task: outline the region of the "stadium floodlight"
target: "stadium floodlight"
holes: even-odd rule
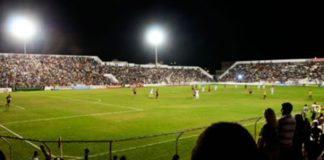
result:
[[[157,67],[158,61],[158,56],[157,58],[158,52],[158,46],[162,45],[164,43],[165,39],[165,34],[162,28],[158,26],[153,26],[149,28],[146,33],[146,38],[147,42],[155,47],[155,64]]]
[[[26,55],[26,41],[31,39],[36,32],[37,29],[36,24],[32,19],[24,16],[13,16],[9,18],[8,27],[9,32],[14,36],[24,41],[24,52]]]
[[[237,78],[239,79],[237,80],[242,80],[243,79],[243,75],[241,74],[239,74]]]

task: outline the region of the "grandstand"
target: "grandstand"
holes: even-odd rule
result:
[[[157,69],[154,65],[144,65],[121,62],[104,62],[96,56],[83,56],[61,55],[15,54],[0,54],[0,87],[22,87],[26,88],[35,87],[58,86],[91,85],[108,85],[112,83],[125,84],[141,83],[150,84],[156,83],[163,84],[188,84],[192,82],[208,82],[213,80],[211,75],[199,67],[177,66],[159,65]],[[104,76],[108,74],[112,76]]]
[[[265,82],[279,84],[320,84],[324,79],[324,75],[321,73],[324,73],[324,58],[315,58],[313,59],[295,59],[273,60],[245,61],[238,61],[235,63],[219,77],[219,81],[228,82],[228,81],[235,82],[247,82],[251,83],[258,82]],[[241,78],[238,76],[241,75]]]

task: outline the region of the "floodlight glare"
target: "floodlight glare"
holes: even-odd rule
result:
[[[155,62],[156,68],[158,65],[158,46],[160,46],[165,40],[165,34],[162,28],[157,26],[153,26],[149,28],[146,33],[146,38],[147,42],[155,47]]]
[[[243,79],[243,75],[239,74],[238,76],[238,80],[242,80]]]
[[[147,32],[147,36],[146,34],[147,38],[146,36],[148,42],[153,45],[156,46],[160,45],[164,42],[165,38],[165,36],[161,28],[155,27],[150,28]]]
[[[36,32],[36,28],[35,24],[32,20],[28,19],[25,17],[12,17],[9,22],[9,32],[14,36],[20,38],[24,40],[30,39],[35,33]]]
[[[31,17],[27,18],[28,17],[22,16],[13,15],[8,18],[7,27],[8,32],[14,36],[23,40],[24,42],[24,52],[26,55],[26,46],[27,40],[29,40],[33,37],[37,30],[37,26],[35,22]]]

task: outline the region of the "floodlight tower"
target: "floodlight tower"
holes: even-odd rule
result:
[[[8,27],[9,32],[14,36],[24,41],[24,54],[27,54],[26,47],[27,40],[30,40],[36,32],[36,24],[30,18],[22,16],[14,16],[9,18]]]
[[[162,45],[165,40],[165,35],[162,28],[161,28],[157,26],[152,26],[154,27],[149,28],[146,34],[146,36],[147,42],[155,47],[155,64],[157,68],[158,62],[158,46]]]

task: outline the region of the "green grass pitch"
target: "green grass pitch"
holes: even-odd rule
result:
[[[236,87],[219,85],[217,90],[209,93],[207,85],[203,94],[200,89],[200,99],[197,100],[193,98],[190,86],[178,87],[159,87],[160,95],[158,100],[149,97],[149,88],[137,88],[137,95],[133,97],[132,90],[128,88],[116,89],[89,90],[26,92],[12,92],[12,104],[9,111],[5,111],[5,93],[0,94],[1,101],[0,106],[0,135],[29,138],[44,140],[56,140],[61,136],[63,140],[97,140],[118,139],[178,131],[198,127],[207,126],[215,122],[224,121],[236,121],[253,117],[262,116],[265,108],[272,107],[279,115],[282,102],[289,102],[293,103],[295,113],[301,112],[303,105],[315,102],[324,103],[324,88],[314,87],[275,87],[275,94],[271,96],[269,87],[267,87],[267,99],[263,100],[263,91],[253,87],[253,94],[249,95],[247,90],[242,86]],[[124,155],[131,160],[162,160],[171,159],[175,151],[175,141],[177,134],[154,138],[113,143],[113,154],[119,156]],[[108,143],[63,143],[63,150],[64,159],[82,159],[85,147],[90,149],[90,159],[108,159]],[[13,147],[14,159],[31,159],[33,152],[37,150],[33,144],[39,146],[41,143],[12,140],[7,139]],[[203,130],[183,134],[180,139],[178,151],[182,160],[189,160],[191,151],[198,136]],[[9,157],[9,148],[5,141],[0,139],[0,148]],[[49,144],[53,155],[61,155],[57,144]],[[253,134],[253,121],[242,124]],[[308,99],[308,89],[313,90],[313,100]]]

